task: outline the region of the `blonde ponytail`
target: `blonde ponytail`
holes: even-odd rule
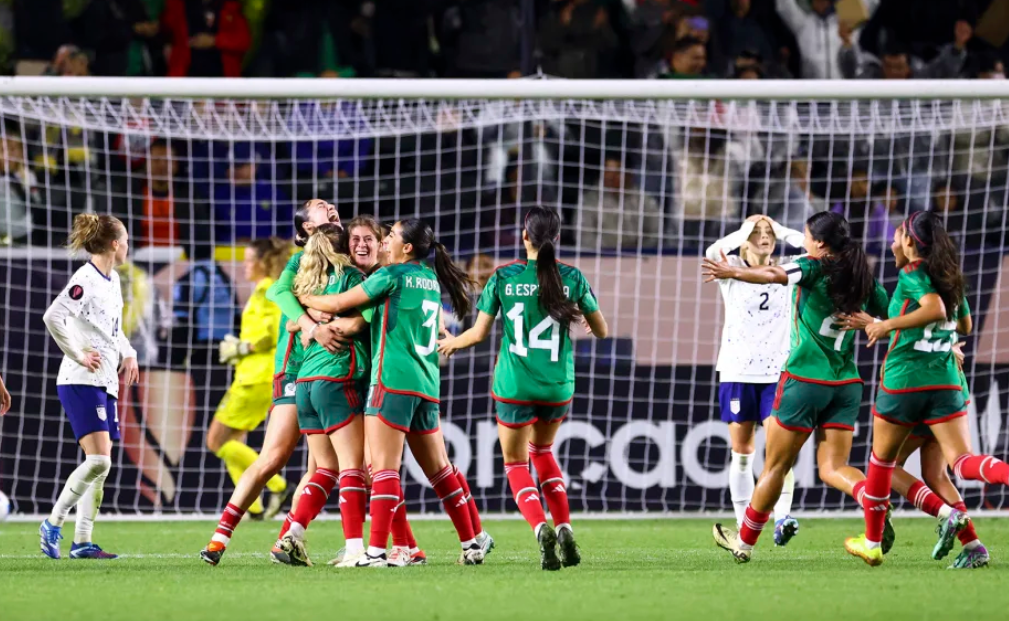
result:
[[[337,252],[335,248],[339,243],[340,229],[334,225],[326,224],[319,226],[308,239],[303,252],[298,273],[295,278],[293,290],[295,296],[300,297],[317,294],[325,288],[329,280],[330,271],[335,272],[337,280],[341,277],[345,268],[353,265],[349,256]]]

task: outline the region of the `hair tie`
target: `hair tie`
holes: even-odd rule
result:
[[[927,245],[915,232],[913,226],[915,219],[923,212],[915,212],[909,217],[905,223],[905,230],[910,233],[910,234],[918,244],[918,245],[922,247],[926,247]]]

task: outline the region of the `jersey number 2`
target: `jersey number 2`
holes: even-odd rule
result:
[[[948,321],[938,321],[928,324],[924,329],[923,338],[915,342],[913,346],[915,350],[925,352],[947,352],[951,349],[953,341],[953,337],[933,339],[933,334],[935,330],[939,330],[953,332],[956,328],[956,322]]]
[[[770,310],[769,307],[769,292],[763,292],[760,294],[762,301],[759,306],[759,310],[764,311]]]
[[[549,351],[551,355],[551,362],[557,362],[559,358],[560,334],[559,323],[551,317],[547,317],[530,330],[529,337],[529,348],[540,349]],[[505,315],[513,321],[515,342],[509,345],[509,351],[521,357],[528,357],[528,349],[523,342],[524,329],[523,303],[518,303]],[[547,338],[542,338],[543,333],[549,331],[551,335]]]
[[[436,302],[429,300],[422,301],[422,309],[427,318],[421,326],[425,328],[430,328],[430,336],[428,345],[425,346],[415,345],[416,352],[422,356],[427,356],[434,352],[437,346],[438,326],[438,312],[441,306]]]

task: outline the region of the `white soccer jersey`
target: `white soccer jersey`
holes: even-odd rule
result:
[[[716,369],[721,382],[774,383],[778,381],[781,369],[788,357],[790,348],[791,287],[774,284],[762,285],[728,279],[718,280],[725,307],[725,317]],[[742,246],[754,229],[756,223],[746,222],[740,230],[712,244],[706,251],[706,257],[712,260],[720,260],[722,252],[728,253]],[[804,234],[775,224],[773,228],[776,238],[794,246],[802,246]],[[747,265],[739,255],[727,256],[730,264],[737,266]]]
[[[118,398],[119,385],[118,368],[123,359],[137,356],[121,329],[123,306],[119,275],[114,271],[107,277],[94,264],[89,262],[77,270],[63,290],[45,313],[44,320],[51,334],[64,354],[57,378],[57,385],[89,385],[103,387],[109,395]],[[98,351],[101,357],[101,368],[93,373],[80,364],[84,351]]]

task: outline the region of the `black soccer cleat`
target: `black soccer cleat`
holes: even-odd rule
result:
[[[541,569],[549,571],[556,571],[561,569],[562,565],[561,561],[557,553],[557,546],[558,540],[557,535],[553,529],[549,525],[544,523],[537,533],[541,556]]]
[[[563,567],[573,567],[579,565],[581,561],[580,549],[576,542],[570,527],[561,527],[556,532],[560,558]]]

